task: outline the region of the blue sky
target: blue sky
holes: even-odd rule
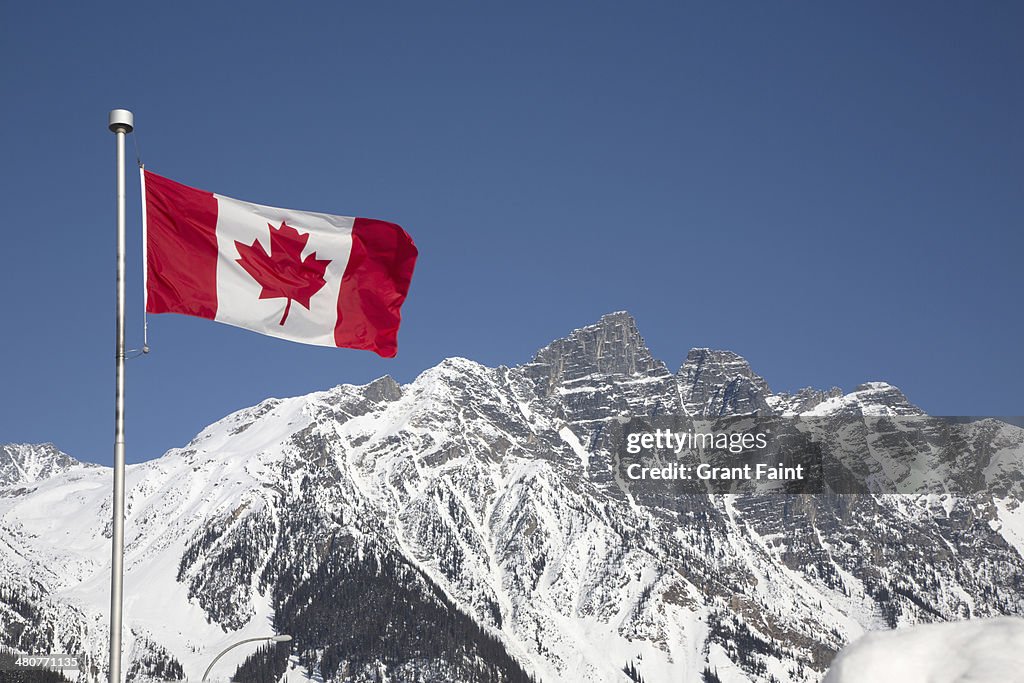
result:
[[[264,204],[394,220],[411,232],[421,251],[394,360],[364,352],[304,347],[198,319],[150,316],[151,355],[128,362],[128,461],[138,463],[184,443],[207,423],[269,396],[288,396],[390,374],[404,383],[445,357],[459,355],[491,365],[522,363],[547,342],[616,309],[632,311],[653,353],[675,369],[692,346],[728,348],[745,356],[776,390],[888,380],[933,414],[1021,414],[1024,371],[1019,361],[1024,203],[1024,95],[1022,87],[1024,7],[1017,3],[592,3],[245,3],[141,3],[128,8],[8,3],[0,11],[4,236],[0,441],[52,441],[77,458],[108,464],[112,459],[114,295],[114,138],[106,129],[107,111],[118,106],[135,111],[137,143],[148,168],[189,185]],[[141,344],[141,275],[137,185],[129,185],[129,347]]]

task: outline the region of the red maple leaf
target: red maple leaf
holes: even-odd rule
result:
[[[240,258],[236,260],[246,272],[263,287],[259,299],[286,298],[287,302],[279,325],[284,325],[289,313],[291,302],[296,301],[308,310],[310,298],[318,292],[326,283],[324,275],[330,260],[318,260],[314,251],[303,260],[301,255],[309,239],[309,233],[301,233],[284,222],[277,229],[270,223],[270,255],[257,238],[250,246],[234,241]]]

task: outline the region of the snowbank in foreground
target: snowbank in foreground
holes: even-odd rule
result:
[[[922,625],[893,631],[868,633],[842,650],[822,683],[1024,683],[1024,619],[1013,617]]]

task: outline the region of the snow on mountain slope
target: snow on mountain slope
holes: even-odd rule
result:
[[[188,597],[185,586],[175,579],[178,565],[188,539],[206,527],[210,520],[228,517],[242,509],[268,504],[259,476],[280,456],[262,450],[288,434],[288,425],[300,420],[305,398],[270,402],[233,415],[200,433],[188,449],[172,451],[156,460],[126,468],[125,600],[126,630],[125,652],[131,651],[135,635],[148,635],[185,661],[187,652],[204,651],[231,643],[233,638],[266,632],[267,601],[244,591],[250,622],[240,633],[227,634],[218,626],[209,623],[208,615]],[[88,616],[84,623],[60,623],[55,627],[54,642],[74,642],[101,653],[107,638],[105,613],[109,598],[111,474],[107,467],[63,472],[39,484],[31,493],[0,498],[0,530],[9,543],[4,558],[18,557],[19,574],[33,577],[52,599],[70,604]],[[267,430],[269,420],[246,434],[238,423],[255,414],[274,416],[274,430]]]
[[[302,397],[268,401],[225,417],[162,458],[127,468],[125,667],[171,656],[197,679],[216,652],[237,639],[284,631],[295,635],[292,674],[332,680],[420,680],[525,680],[528,672],[547,682],[625,681],[629,665],[647,680],[699,681],[708,667],[724,681],[819,681],[836,651],[867,630],[920,622],[1023,612],[1020,508],[1011,479],[1020,469],[1024,430],[1001,423],[964,425],[966,448],[989,459],[978,467],[1006,484],[1000,496],[638,496],[616,477],[612,423],[625,416],[726,415],[738,412],[789,413],[798,408],[840,423],[864,416],[921,415],[896,388],[874,382],[844,396],[810,390],[778,397],[735,353],[693,350],[677,376],[651,356],[628,314],[616,312],[547,346],[524,366],[489,368],[462,358],[448,359],[403,387],[386,377],[365,386],[344,385]],[[109,584],[110,470],[96,467],[67,467],[39,480],[0,488],[0,642],[26,651],[89,650],[103,670]],[[241,648],[219,662],[214,676],[228,676],[250,653]]]

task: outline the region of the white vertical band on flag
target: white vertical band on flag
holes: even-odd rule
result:
[[[143,350],[148,352],[148,259],[147,236],[147,207],[146,194],[145,171],[144,166],[140,164],[139,166],[141,197],[142,254],[143,294],[143,319],[144,323],[143,338]]]
[[[216,277],[217,297],[216,320],[276,337],[300,342],[335,347],[336,343],[334,333],[338,315],[338,301],[341,283],[351,253],[354,218],[258,205],[214,194],[218,204],[216,233],[218,249]],[[317,260],[330,260],[323,277],[326,283],[311,299],[308,310],[296,301],[291,301],[285,325],[280,323],[289,300],[283,297],[260,299],[262,287],[238,262],[240,254],[235,242],[250,246],[258,240],[268,255],[272,255],[271,228],[280,228],[283,222],[309,238],[301,254],[304,259],[315,251]]]

